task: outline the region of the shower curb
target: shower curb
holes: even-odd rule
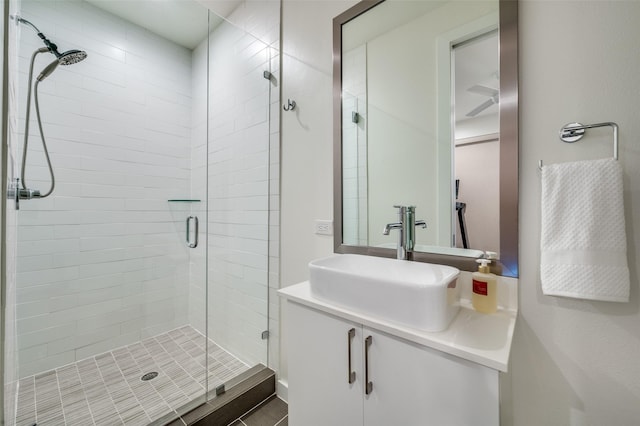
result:
[[[225,426],[230,424],[275,393],[275,372],[260,363],[226,384],[227,388],[226,392],[215,397],[208,402],[197,404],[191,409],[188,405],[177,411],[186,413],[176,420],[174,412],[150,424],[150,426],[182,426],[186,425],[201,426]],[[209,395],[213,397],[216,391],[212,391]]]

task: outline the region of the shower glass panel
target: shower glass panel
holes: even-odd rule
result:
[[[7,201],[2,212],[3,227],[2,231],[3,245],[1,250],[4,263],[1,273],[4,274],[4,286],[2,290],[4,299],[4,317],[2,322],[3,348],[3,376],[4,416],[7,420],[15,419],[18,376],[16,329],[16,279],[17,233],[17,218],[14,203]],[[17,27],[11,25],[7,15],[15,13],[17,6],[17,0],[4,1],[3,20],[3,39],[6,43],[7,50],[3,52],[3,102],[10,104],[15,103],[16,89],[18,78],[17,37]],[[3,178],[10,182],[19,172],[17,168],[14,154],[9,145],[16,130],[17,113],[16,109],[7,111],[3,110],[3,130],[8,138],[7,143],[2,146],[3,156],[2,168]],[[3,195],[7,185],[4,181]],[[11,424],[10,420],[4,424]]]
[[[271,50],[268,44],[226,20],[211,27],[209,62],[209,98],[208,191],[207,195],[209,212],[208,233],[208,311],[206,316],[209,335],[210,371],[220,371],[223,365],[232,370],[215,377],[209,388],[213,388],[226,380],[225,376],[237,374],[259,363],[267,365],[269,229],[269,109],[271,81],[269,77]],[[226,351],[236,357],[225,364]]]
[[[78,63],[57,66],[55,56],[45,50],[34,55],[33,82],[38,81],[38,116],[33,91],[24,174],[25,187],[47,194],[52,182],[46,158],[49,153],[56,185],[49,197],[20,200],[18,211],[9,200],[7,210],[16,216],[15,238],[6,245],[16,258],[15,280],[7,284],[15,300],[5,326],[6,424],[148,424],[159,419],[168,420],[205,400],[207,394],[259,363],[267,365],[269,246],[269,114],[271,82],[262,74],[270,68],[272,50],[247,31],[216,16],[196,1],[11,0],[11,30],[16,38],[8,53],[15,65],[9,115],[14,117],[9,139],[16,171],[9,178],[21,177],[30,63],[33,53],[45,46],[44,37],[62,54],[74,48],[86,52],[87,58]],[[41,140],[39,119],[47,149]]]

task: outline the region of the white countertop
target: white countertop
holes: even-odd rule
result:
[[[516,320],[517,312],[509,310],[499,310],[494,314],[487,315],[476,312],[468,302],[463,301],[459,312],[446,330],[439,332],[427,332],[417,329],[397,325],[389,321],[377,319],[371,316],[361,314],[314,298],[311,294],[310,285],[308,281],[279,290],[279,295],[289,301],[298,303],[345,319],[350,320],[409,341],[441,351],[503,372],[507,371],[509,357]]]

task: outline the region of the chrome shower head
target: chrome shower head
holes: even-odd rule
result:
[[[79,62],[83,60],[87,57],[87,52],[78,50],[73,49],[75,50],[70,50],[63,53],[57,56],[59,64],[62,65],[71,65]]]
[[[39,82],[43,81],[46,78],[53,73],[59,64],[59,60],[55,60],[46,66],[36,78],[36,81]]]
[[[55,60],[48,65],[43,70],[36,79],[39,82],[51,75],[58,65],[71,65],[79,62],[85,59],[87,56],[86,52],[77,50],[71,50],[58,55],[57,56],[57,60]]]

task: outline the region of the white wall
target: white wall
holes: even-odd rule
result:
[[[282,97],[294,99],[297,104],[295,111],[282,112],[281,195],[281,280],[283,287],[308,279],[308,262],[313,259],[331,253],[333,249],[333,236],[313,235],[314,220],[333,218],[332,182],[333,178],[332,159],[332,18],[357,2],[355,1],[284,0],[282,8],[282,75]]]
[[[191,52],[83,2],[44,2],[22,1],[22,14],[59,45],[61,50],[80,48],[87,51],[89,57],[83,62],[59,69],[41,84],[41,113],[56,175],[56,190],[50,198],[22,202],[19,218],[17,315],[18,319],[20,375],[25,376],[93,355],[187,323],[188,249],[183,245],[184,217],[167,199],[184,198],[189,195],[191,118]],[[44,190],[49,186],[35,121],[32,120],[27,178],[29,186]],[[42,44],[30,28],[22,27],[20,54],[20,96],[26,97],[26,70],[30,53]],[[39,56],[35,67],[38,71],[52,60],[45,54]],[[24,118],[23,99],[20,112]]]
[[[458,201],[466,203],[465,220],[468,242],[470,248],[499,253],[500,241],[499,224],[500,220],[499,207],[499,144],[497,140],[478,143],[462,144],[456,145],[454,150],[455,162],[455,178],[460,180]],[[456,235],[457,247],[463,247],[458,218],[456,214]]]
[[[308,279],[308,262],[315,258],[325,256],[333,252],[333,237],[313,234],[314,220],[319,219],[331,219],[333,215],[332,183],[333,179],[332,152],[332,18],[357,2],[354,1],[282,0],[282,100],[289,98],[296,100],[296,111],[282,112],[281,171],[281,204],[280,260],[281,286],[285,287]],[[281,335],[281,350],[279,376],[285,383],[287,379],[286,335]],[[286,320],[281,309],[281,331],[286,328]]]
[[[640,221],[640,152],[637,147],[640,124],[637,115],[640,90],[638,45],[640,10],[640,2],[623,2],[525,1],[520,4],[520,167],[520,313],[512,352],[513,425],[633,425],[640,419],[640,325],[638,279],[640,232],[638,228]],[[578,159],[600,158],[612,155],[611,129],[590,130],[588,137],[576,144],[565,144],[558,140],[557,134],[561,126],[575,120],[587,123],[614,121],[620,125],[620,160],[624,169],[625,198],[629,265],[631,272],[631,301],[624,304],[582,301],[542,296],[539,281],[540,184],[537,163],[540,158],[547,164]],[[565,60],[570,50],[572,60]]]
[[[524,1],[520,9],[520,137],[520,312],[511,359],[511,390],[506,385],[502,411],[503,423],[521,425],[633,425],[640,416],[640,362],[640,325],[638,278],[640,232],[635,229],[640,221],[640,201],[637,196],[640,185],[639,153],[635,146],[635,135],[640,132],[637,110],[640,88],[637,71],[640,67],[637,45],[639,35],[640,2]],[[611,155],[610,134],[605,130],[591,132],[602,140],[586,139],[578,145],[561,144],[556,133],[564,123],[576,120],[592,123],[614,119],[621,127],[621,158],[625,171],[625,194],[629,255],[632,283],[631,302],[626,304],[573,301],[542,296],[538,279],[539,233],[539,179],[536,160],[543,159],[548,163]],[[298,113],[283,113],[282,170],[282,285],[286,286],[308,279],[307,261],[332,252],[331,238],[312,234],[313,219],[330,217],[332,203],[331,114],[331,19],[354,3],[283,0],[283,97],[291,97],[299,103]],[[286,358],[283,354],[280,373],[286,378]],[[567,61],[567,51],[576,53]]]

